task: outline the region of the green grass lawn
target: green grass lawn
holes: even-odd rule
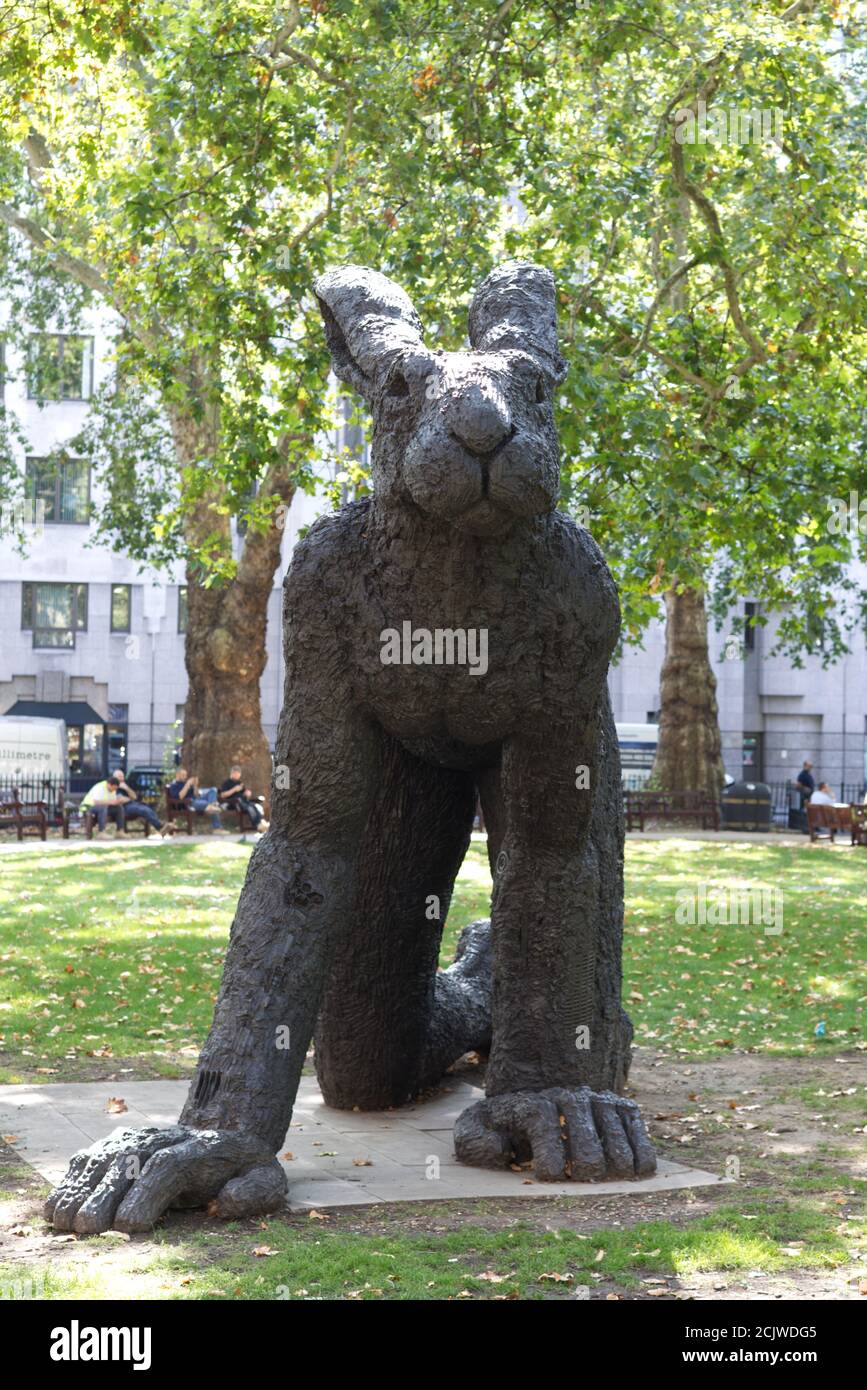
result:
[[[353,1300],[574,1297],[604,1278],[627,1290],[651,1287],[698,1272],[832,1270],[845,1262],[853,1236],[834,1231],[818,1210],[783,1206],[771,1211],[752,1203],[747,1210],[728,1205],[682,1229],[661,1221],[643,1222],[624,1230],[604,1230],[585,1235],[569,1230],[540,1230],[520,1221],[493,1231],[477,1223],[410,1234],[331,1232],[314,1222],[303,1228],[271,1221],[252,1231],[250,1226],[228,1225],[218,1232],[200,1230],[172,1240],[158,1236],[146,1262],[132,1260],[114,1233],[83,1245],[62,1268],[21,1265],[14,1274],[0,1264],[0,1278],[42,1280],[45,1297],[60,1299],[104,1299],[136,1295],[142,1298],[287,1300],[313,1298]]]
[[[799,1055],[862,1041],[867,990],[867,953],[864,944],[867,915],[867,853],[824,846],[667,841],[627,841],[626,931],[624,957],[625,1001],[636,1025],[636,1042],[707,1056],[709,1050],[734,1046],[781,1055]],[[695,892],[703,882],[708,899],[712,888],[774,889],[782,908],[782,934],[767,934],[766,925],[682,925],[677,922],[679,891]]]
[[[192,1064],[209,1025],[228,932],[250,851],[248,845],[220,842],[213,845],[177,843],[0,857],[0,1082],[85,1076],[89,1062],[114,1060],[133,1065],[138,1075],[182,1075]],[[636,1027],[636,1042],[702,1057],[733,1046],[795,1056],[861,1041],[867,986],[862,926],[867,918],[867,855],[828,848],[662,840],[627,843],[627,908],[624,960],[625,1000]],[[783,933],[768,936],[763,925],[691,925],[678,921],[678,891],[695,892],[698,884],[772,887],[783,894]],[[443,943],[443,963],[450,961],[461,926],[488,913],[490,881],[483,843],[474,842],[461,871]]]

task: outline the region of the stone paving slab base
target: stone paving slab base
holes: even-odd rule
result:
[[[301,1081],[292,1122],[280,1155],[290,1183],[290,1207],[297,1209],[447,1199],[566,1196],[576,1198],[623,1193],[649,1193],[712,1185],[725,1181],[714,1174],[662,1160],[654,1178],[640,1182],[536,1183],[529,1172],[504,1172],[466,1167],[455,1161],[451,1129],[460,1111],[484,1094],[477,1087],[456,1080],[427,1102],[388,1112],[335,1111],[325,1106],[314,1077]],[[186,1081],[117,1082],[0,1086],[0,1134],[14,1136],[13,1149],[49,1181],[57,1182],[72,1154],[122,1125],[174,1124],[189,1088]],[[109,1097],[122,1097],[128,1110],[120,1115],[106,1113]]]

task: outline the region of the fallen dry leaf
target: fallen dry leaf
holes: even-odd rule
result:
[[[107,1113],[114,1114],[119,1114],[127,1112],[128,1108],[124,1098],[109,1098],[106,1107]]]

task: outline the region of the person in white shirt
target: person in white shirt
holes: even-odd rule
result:
[[[825,782],[821,782],[818,789],[811,794],[810,801],[810,805],[836,805],[833,797],[830,793],[829,785]]]

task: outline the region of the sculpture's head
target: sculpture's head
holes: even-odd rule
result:
[[[373,416],[372,478],[377,498],[386,505],[416,505],[423,513],[481,537],[504,535],[517,521],[552,511],[559,492],[559,456],[551,394],[567,370],[557,347],[554,279],[550,271],[530,263],[510,261],[495,269],[476,291],[469,312],[470,351],[450,353],[425,347],[421,322],[407,295],[385,275],[360,266],[331,268],[315,285],[337,376],[365,397]]]

